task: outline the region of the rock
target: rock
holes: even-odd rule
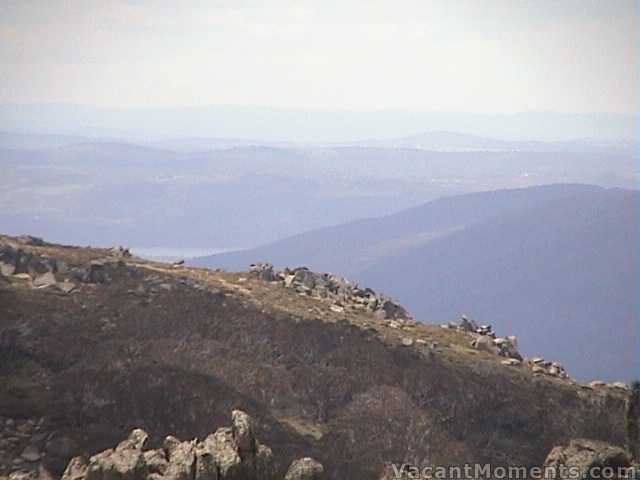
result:
[[[509,358],[509,359],[501,361],[501,364],[508,366],[517,366],[521,364],[521,361],[517,359],[511,358]]]
[[[241,475],[241,459],[234,442],[232,433],[230,428],[219,428],[216,432],[205,439],[204,446],[212,455],[218,468],[219,478],[234,478],[234,475]]]
[[[61,478],[61,480],[85,480],[87,476],[89,464],[87,460],[83,457],[75,457],[70,461]]]
[[[269,282],[277,280],[278,278],[271,263],[266,262],[262,263],[252,264],[249,269],[250,273],[254,274],[258,278],[264,281],[268,281]]]
[[[384,318],[391,319],[409,319],[410,316],[406,310],[400,305],[388,299],[384,299],[377,307],[377,311],[384,311]]]
[[[476,329],[476,333],[480,334],[481,335],[490,335],[492,332],[492,326],[490,325],[482,325]]]
[[[109,250],[110,255],[117,258],[126,258],[131,257],[130,249],[120,246],[116,247],[114,247]]]
[[[119,451],[130,450],[142,450],[144,447],[148,439],[148,434],[144,430],[140,429],[134,429],[130,434],[127,439],[120,443],[115,449]]]
[[[19,433],[26,434],[30,434],[32,433],[35,426],[35,422],[32,420],[28,420],[23,422],[18,426],[17,430]]]
[[[589,383],[589,387],[590,386],[594,388],[600,387],[604,387],[606,384],[605,382],[598,380],[594,380]]]
[[[472,320],[469,320],[466,315],[462,315],[459,321],[458,325],[458,329],[469,332],[475,332],[478,328],[478,326],[476,322]]]
[[[167,469],[168,465],[168,461],[166,457],[165,451],[161,449],[156,449],[154,450],[150,450],[143,453],[144,460],[149,474],[153,474],[164,475]]]
[[[33,281],[33,286],[37,288],[46,288],[51,286],[55,286],[57,283],[55,276],[52,272],[47,272],[36,277]]]
[[[589,473],[595,468],[611,467],[615,469],[621,467],[629,467],[631,463],[631,459],[628,453],[623,449],[601,441],[585,439],[574,439],[569,442],[568,446],[560,446],[554,447],[548,455],[543,466],[558,469],[562,467],[575,468],[580,472],[578,478],[582,478],[586,479],[590,478]]]
[[[65,282],[60,282],[56,284],[57,288],[63,292],[66,293],[70,293],[76,288],[76,284],[73,283],[67,280],[63,281]]]
[[[98,260],[94,260],[90,262],[88,272],[88,281],[91,283],[96,283],[100,284],[105,283],[109,283],[111,280],[108,270],[106,267],[104,262]]]
[[[41,433],[36,433],[32,436],[29,443],[35,445],[40,448],[43,447],[48,435],[46,432],[39,432]]]
[[[13,275],[16,271],[16,269],[15,265],[6,262],[0,261],[0,274],[4,276],[9,276]]]
[[[253,422],[250,416],[241,410],[234,410],[232,413],[232,430],[233,438],[240,453],[255,453],[255,439]]]
[[[113,450],[107,450],[95,455],[90,458],[86,476],[86,480],[136,480],[140,478],[144,478],[146,467],[143,454],[141,450],[149,436],[144,431],[137,429],[132,431],[128,438],[122,442]]]
[[[195,441],[187,442],[181,442],[174,437],[170,436],[165,439],[163,446],[168,462],[163,478],[167,480],[192,480],[195,474]]]
[[[485,335],[481,335],[472,342],[471,346],[477,350],[497,355],[499,354],[499,349],[495,346],[492,338]]]
[[[40,460],[41,456],[40,452],[35,445],[28,445],[23,451],[20,456],[23,459],[29,462],[35,462]]]
[[[412,338],[408,337],[404,337],[403,339],[402,337],[402,342],[401,342],[403,346],[408,347],[412,346],[414,344],[414,340]]]
[[[497,339],[495,340],[501,340],[501,343],[499,344],[500,354],[503,356],[521,361],[523,360],[523,358],[518,351],[517,346],[517,338],[514,336],[509,336],[505,338]]]
[[[317,480],[321,479],[324,472],[323,466],[315,460],[309,457],[304,458],[293,461],[286,474],[284,480]]]
[[[218,467],[213,454],[207,447],[205,443],[201,443],[196,446],[195,454],[196,456],[195,480],[218,480]]]
[[[330,310],[336,313],[343,313],[344,311],[344,307],[337,305],[331,305],[330,308]]]

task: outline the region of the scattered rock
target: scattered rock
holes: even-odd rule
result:
[[[302,295],[309,295],[323,299],[331,303],[331,310],[337,313],[341,313],[347,308],[354,308],[372,312],[377,316],[383,319],[391,319],[401,321],[412,321],[411,316],[402,306],[390,299],[367,288],[361,288],[356,284],[345,279],[328,273],[317,273],[310,270],[306,267],[299,267],[292,269],[287,268],[283,271],[276,271],[271,263],[255,263],[249,267],[251,275],[266,281],[281,281],[285,288],[290,288]]]

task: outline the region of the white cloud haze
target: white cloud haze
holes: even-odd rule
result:
[[[434,111],[509,112],[532,111],[637,113],[637,4],[633,0],[555,0],[307,1],[213,1],[157,2],[145,1],[4,1],[0,7],[0,103],[67,102],[105,106],[242,105],[360,109],[402,108]]]

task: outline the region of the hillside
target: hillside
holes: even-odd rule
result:
[[[200,437],[228,422],[228,411],[240,408],[255,418],[256,435],[272,448],[282,470],[294,459],[308,454],[323,464],[330,479],[376,479],[387,461],[450,465],[471,462],[539,466],[551,448],[578,436],[623,444],[626,390],[604,386],[589,387],[516,361],[509,367],[503,357],[469,346],[475,334],[412,322],[399,308],[388,309],[381,296],[372,308],[341,300],[342,308],[323,299],[317,283],[335,281],[306,271],[294,272],[302,281],[292,289],[290,276],[273,276],[268,269],[255,273],[231,273],[142,261],[121,249],[107,250],[51,245],[29,238],[0,237],[3,275],[0,279],[0,416],[5,425],[0,475],[39,462],[58,473],[73,455],[97,452],[123,439],[134,428],[144,428],[154,447],[169,433],[182,439]],[[347,287],[357,294],[372,299],[373,292]],[[34,445],[28,461],[24,460],[25,445]]]
[[[270,261],[277,265],[303,265],[344,275],[386,292],[400,300],[418,319],[431,322],[446,322],[466,312],[501,329],[508,329],[522,338],[521,349],[531,355],[540,354],[559,359],[577,378],[629,379],[640,375],[636,359],[638,337],[634,322],[637,317],[637,222],[639,194],[634,191],[579,185],[551,185],[539,187],[464,195],[444,198],[388,216],[364,220],[301,234],[256,249],[199,259],[195,264],[239,270],[256,261]]]

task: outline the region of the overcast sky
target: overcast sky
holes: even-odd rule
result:
[[[0,102],[69,102],[103,106],[247,105],[260,106],[365,109],[401,108],[435,111],[497,112],[548,111],[584,113],[593,112],[637,113],[638,53],[638,14],[635,0],[536,0],[296,1],[109,1],[1,0],[0,9]]]

